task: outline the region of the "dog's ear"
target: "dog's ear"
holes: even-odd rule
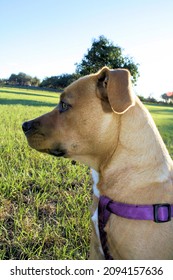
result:
[[[131,84],[130,75],[129,71],[125,69],[121,69],[111,70],[107,67],[103,67],[97,74],[98,80],[98,86],[101,97],[105,100],[106,98],[109,103],[113,111],[118,114],[122,114],[127,111],[130,107],[134,105],[135,102],[131,87]]]

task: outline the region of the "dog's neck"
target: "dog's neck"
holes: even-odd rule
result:
[[[114,154],[108,163],[100,165],[100,180],[98,186],[100,193],[109,197],[117,201],[131,203],[137,203],[141,204],[146,203],[159,203],[164,202],[173,203],[173,163],[155,125],[149,113],[137,98],[136,105],[120,117],[120,127],[118,144]]]

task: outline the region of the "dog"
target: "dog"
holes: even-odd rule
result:
[[[173,162],[149,112],[133,92],[130,73],[125,69],[110,69],[106,66],[96,73],[88,75],[78,79],[68,86],[61,95],[59,104],[52,111],[37,118],[24,123],[22,127],[30,146],[38,151],[59,157],[64,157],[79,161],[90,166],[93,170],[94,183],[93,190],[92,221],[93,227],[90,248],[90,259],[106,259],[106,252],[113,259],[139,259],[173,259],[173,222],[171,218],[173,214]],[[120,207],[123,212],[127,209],[131,210],[148,211],[151,218],[147,219],[120,214],[115,214],[114,210],[110,210],[109,216],[104,225],[99,224],[98,205],[101,198],[107,198],[108,204],[100,209],[104,214],[104,209]],[[105,234],[106,239],[102,242],[101,233]]]

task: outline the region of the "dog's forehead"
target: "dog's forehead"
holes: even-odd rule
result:
[[[61,100],[68,99],[72,99],[73,97],[73,95],[71,91],[67,91],[65,89],[61,95]]]
[[[70,99],[78,98],[78,97],[82,98],[82,96],[91,94],[95,91],[96,85],[96,80],[95,80],[93,75],[89,75],[78,79],[68,86],[61,95],[61,98]]]

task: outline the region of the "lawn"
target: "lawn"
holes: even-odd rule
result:
[[[88,258],[90,233],[90,217],[89,208],[91,201],[91,185],[92,183],[89,168],[81,164],[39,153],[29,148],[21,129],[21,124],[26,120],[33,118],[51,110],[57,103],[59,98],[59,94],[53,92],[26,90],[10,88],[0,88],[0,120],[1,124],[0,143],[0,150],[1,154],[0,161],[0,259],[84,259]],[[173,157],[173,107],[152,106],[148,106],[157,124],[167,146]]]
[[[148,105],[146,106],[152,115],[153,118],[158,128],[167,147],[173,159],[173,107],[164,106],[158,105]]]

